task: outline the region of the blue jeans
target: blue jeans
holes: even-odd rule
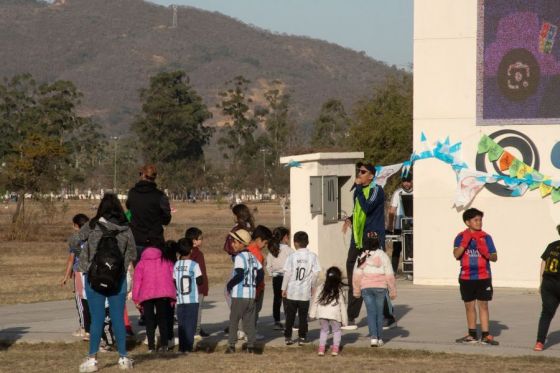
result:
[[[178,304],[176,308],[178,323],[179,351],[183,352],[192,351],[194,343],[194,338],[197,326],[199,307],[199,303],[192,303],[188,304]]]
[[[94,356],[99,350],[99,346],[104,325],[105,315],[105,301],[107,298],[109,305],[109,312],[116,341],[118,350],[120,356],[127,356],[126,343],[126,332],[124,322],[124,311],[126,299],[126,287],[127,289],[126,275],[123,279],[118,293],[110,296],[106,296],[92,289],[86,275],[85,289],[91,316],[90,341],[89,355]]]
[[[366,307],[367,313],[367,318],[370,337],[380,339],[382,338],[383,324],[383,308],[387,292],[387,288],[367,288],[360,290]]]

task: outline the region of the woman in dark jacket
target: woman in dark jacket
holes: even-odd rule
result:
[[[120,369],[129,369],[133,367],[133,361],[127,356],[126,343],[126,332],[124,322],[124,314],[127,284],[126,279],[126,272],[122,277],[118,291],[113,294],[103,294],[93,289],[90,284],[87,273],[96,254],[98,245],[103,235],[102,229],[115,233],[115,237],[120,251],[123,255],[125,272],[131,262],[136,259],[136,250],[134,238],[128,224],[121,204],[116,195],[112,194],[105,194],[99,205],[96,216],[87,224],[82,227],[79,232],[80,240],[87,241],[88,248],[81,251],[79,263],[80,271],[86,273],[85,280],[85,289],[91,316],[89,356],[80,366],[80,372],[93,372],[98,370],[96,355],[98,351],[105,317],[105,301],[109,302],[109,310],[119,354],[118,364]]]

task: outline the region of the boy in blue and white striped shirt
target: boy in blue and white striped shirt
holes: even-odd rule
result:
[[[254,353],[254,344],[256,337],[256,327],[255,323],[256,313],[256,306],[255,299],[257,291],[257,285],[263,281],[264,277],[263,267],[256,257],[245,248],[251,242],[251,235],[245,230],[241,229],[230,233],[234,240],[232,245],[237,254],[234,260],[234,269],[233,276],[227,284],[227,291],[231,297],[230,320],[228,342],[230,346],[226,349],[226,353],[234,353],[239,321],[243,320],[243,328],[248,337],[247,352]]]
[[[184,239],[179,240],[177,250],[180,257],[174,266],[173,275],[177,291],[177,310],[179,345],[179,351],[183,353],[193,350],[194,340],[198,317],[199,299],[198,288],[197,286],[202,284],[203,278],[199,265],[194,261],[190,259],[193,245],[192,240]]]

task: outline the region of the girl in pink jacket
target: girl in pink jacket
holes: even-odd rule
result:
[[[137,308],[143,312],[145,321],[149,352],[155,352],[155,332],[156,324],[159,329],[160,335],[161,352],[168,351],[168,345],[169,337],[173,333],[168,327],[174,325],[168,321],[173,315],[171,303],[174,303],[176,298],[176,291],[173,278],[173,270],[175,254],[171,253],[164,254],[163,249],[164,243],[157,240],[152,240],[152,245],[146,248],[142,253],[141,258],[134,271],[133,283],[132,298]]]
[[[357,262],[357,267],[354,271],[353,276],[353,295],[358,298],[362,296],[366,306],[369,332],[371,340],[369,344],[373,347],[381,347],[384,343],[382,339],[383,323],[383,309],[385,298],[388,294],[391,299],[396,299],[396,293],[395,278],[392,266],[391,261],[385,252],[380,249],[378,235],[374,232],[370,232],[364,240],[364,251],[359,258]]]

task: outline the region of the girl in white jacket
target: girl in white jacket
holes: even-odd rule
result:
[[[319,319],[321,327],[318,354],[320,356],[324,356],[329,329],[329,324],[333,334],[333,344],[331,354],[333,356],[337,356],[340,350],[341,334],[341,326],[348,324],[347,309],[347,302],[345,297],[343,288],[345,285],[342,281],[342,274],[340,268],[332,266],[327,270],[325,283],[318,288],[314,295],[310,311],[310,317]]]

